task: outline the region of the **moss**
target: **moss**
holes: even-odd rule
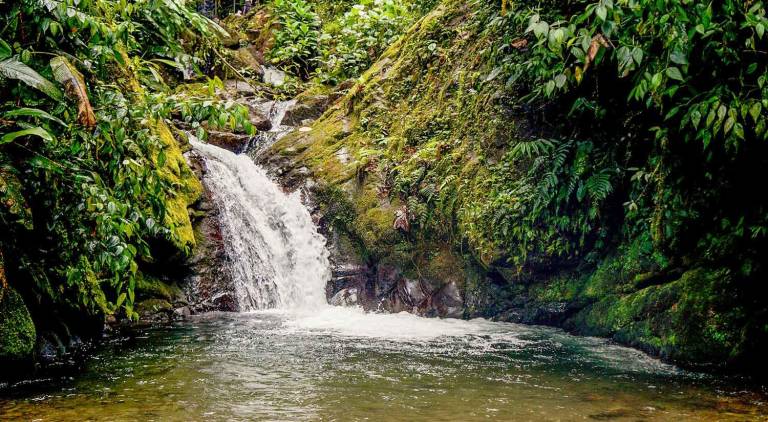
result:
[[[166,123],[159,120],[155,125],[155,130],[163,145],[164,165],[159,167],[161,176],[168,184],[174,188],[171,195],[166,198],[166,215],[165,224],[171,231],[171,241],[178,249],[186,254],[190,253],[195,244],[194,234],[189,214],[188,207],[201,197],[203,189],[201,183],[190,169],[183,155],[180,147]],[[160,152],[158,151],[154,161],[158,164]]]
[[[173,301],[183,296],[181,289],[176,284],[170,285],[164,282],[159,279],[143,273],[138,273],[136,280],[136,292],[140,298],[151,298],[164,299],[168,301]]]
[[[743,324],[742,316],[728,304],[725,293],[728,289],[729,277],[726,271],[698,268],[686,272],[678,279],[662,285],[649,287],[623,296],[615,293],[605,295],[572,318],[567,324],[571,329],[581,334],[613,337],[617,341],[681,362],[692,363],[723,363],[728,361],[737,349],[740,340],[738,327]]]
[[[0,361],[15,360],[22,360],[31,358],[34,348],[36,337],[36,331],[30,314],[21,296],[13,288],[0,286]]]
[[[150,317],[155,314],[171,312],[173,310],[173,306],[166,300],[162,299],[148,299],[137,303],[135,307],[135,311],[139,314],[141,319],[146,319]]]

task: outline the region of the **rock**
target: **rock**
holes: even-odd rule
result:
[[[167,315],[174,311],[172,306],[168,301],[161,299],[147,299],[136,304],[135,311],[140,315],[140,320],[147,321],[155,321],[165,319],[167,319]]]
[[[330,304],[334,306],[355,306],[359,305],[358,292],[358,288],[349,288],[347,289],[343,289],[337,293],[333,297],[330,301]]]
[[[250,122],[260,131],[264,132],[268,131],[272,128],[272,124],[271,120],[268,115],[264,113],[263,109],[255,105],[248,103],[247,105],[249,109],[250,117]]]
[[[456,318],[461,318],[463,315],[463,301],[458,288],[454,282],[450,282],[444,286],[433,295],[432,300],[432,306],[437,315],[441,317]]]
[[[19,293],[14,288],[0,286],[0,361],[18,361],[31,359],[34,350],[36,338],[36,330],[28,309]]]
[[[303,124],[307,121],[312,121],[318,119],[328,108],[331,102],[330,97],[326,95],[313,95],[311,96],[301,97],[297,98],[297,103],[287,109],[283,121],[283,125],[294,126],[299,126]]]
[[[259,59],[259,53],[252,47],[242,47],[234,52],[235,65],[241,69],[241,72],[254,76],[258,79],[263,79],[265,75],[265,70]]]
[[[210,130],[209,129],[207,142],[211,144],[238,154],[246,150],[250,142],[253,137],[249,135]]]
[[[256,91],[253,86],[243,81],[234,79],[229,79],[224,81],[224,92],[217,90],[217,95],[228,98],[247,97],[256,95]]]
[[[270,66],[263,66],[263,82],[270,85],[277,87],[282,86],[285,82],[286,76],[285,72]]]
[[[190,271],[190,275],[186,277],[185,281],[187,297],[192,298],[195,303],[189,306],[189,310],[193,313],[213,311],[238,311],[236,303],[232,300],[234,293],[234,286],[231,274],[227,269],[227,257],[219,219],[219,211],[214,202],[212,193],[208,187],[204,185],[203,197],[194,207],[202,215],[194,220],[194,234],[197,244],[186,264]],[[201,179],[207,171],[204,159],[194,152],[188,155],[192,167]],[[228,296],[230,300],[223,299]]]
[[[184,318],[186,318],[192,315],[192,313],[189,307],[185,306],[180,308],[174,309],[174,314],[179,317]]]
[[[378,265],[375,280],[375,293],[376,297],[381,298],[395,289],[401,277],[400,269],[394,266],[388,265]]]

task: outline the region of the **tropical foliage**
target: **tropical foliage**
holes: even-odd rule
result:
[[[5,23],[0,31],[0,229],[0,245],[14,286],[42,304],[63,304],[93,314],[113,313],[121,309],[132,317],[136,274],[142,265],[152,261],[159,240],[173,245],[185,254],[192,245],[185,226],[190,225],[185,206],[197,195],[195,185],[164,119],[178,115],[252,129],[238,107],[175,96],[168,93],[164,78],[190,78],[211,64],[212,50],[218,44],[216,33],[222,31],[216,24],[192,12],[176,0],[149,0],[136,2],[72,0],[52,1],[24,0],[0,5],[0,13]]]

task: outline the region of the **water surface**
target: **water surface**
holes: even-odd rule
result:
[[[210,314],[171,326],[138,330],[132,338],[114,338],[96,353],[83,372],[68,378],[29,382],[0,393],[0,420],[72,421],[77,420],[237,421],[264,420],[426,420],[449,421],[498,420],[614,420],[618,421],[715,420],[765,420],[768,410],[760,393],[714,377],[686,372],[605,340],[575,337],[554,329],[478,320],[472,321],[424,319],[409,315],[366,315],[357,309],[327,308],[312,313],[262,312],[235,314]]]

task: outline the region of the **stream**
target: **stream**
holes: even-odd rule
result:
[[[571,336],[558,329],[476,320],[427,319],[408,314],[368,314],[357,308],[332,307],[326,303],[324,288],[330,276],[327,250],[298,194],[286,194],[246,155],[238,155],[194,140],[193,147],[205,157],[208,170],[205,182],[213,192],[222,216],[223,235],[229,259],[235,285],[241,313],[209,313],[165,326],[135,328],[127,335],[109,338],[79,370],[26,381],[0,390],[0,420],[54,421],[97,420],[190,421],[315,420],[463,421],[484,420],[542,421],[599,420],[633,421],[700,420],[767,420],[768,410],[762,390],[741,381],[685,371],[603,339]],[[276,131],[288,130],[277,122]]]

